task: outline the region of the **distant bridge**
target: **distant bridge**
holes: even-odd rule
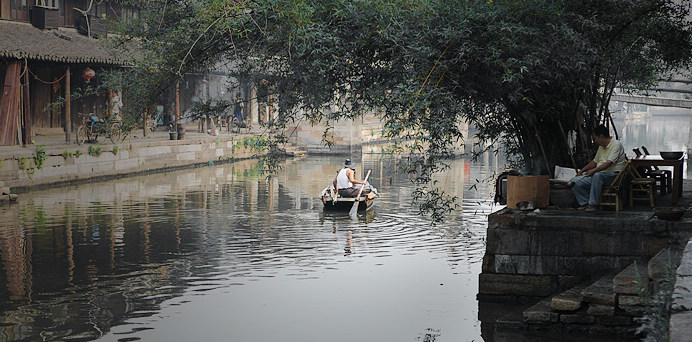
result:
[[[648,96],[635,95],[619,94],[615,94],[611,97],[611,101],[617,101],[630,103],[641,104],[652,106],[674,107],[685,108],[692,108],[692,100],[675,99],[654,97]]]
[[[679,99],[655,96],[633,95],[620,93],[616,92],[611,98],[611,101],[616,101],[654,106],[686,108],[692,108],[692,99]],[[689,89],[692,84],[692,80],[678,78],[671,80],[661,80],[658,87],[656,87],[648,90],[658,95],[665,94],[669,96],[672,94],[689,96],[692,95],[692,90]]]

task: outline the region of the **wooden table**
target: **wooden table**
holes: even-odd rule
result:
[[[684,156],[679,159],[664,159],[659,155],[642,155],[631,159],[631,165],[635,167],[666,166],[670,166],[674,167],[672,181],[672,202],[675,204],[682,195],[683,170]]]

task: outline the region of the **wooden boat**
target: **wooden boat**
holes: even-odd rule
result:
[[[324,205],[324,210],[337,211],[342,211],[346,212],[350,211],[356,198],[338,196],[332,185],[328,186],[320,192],[320,197]],[[362,194],[360,197],[360,202],[358,205],[358,210],[361,211],[370,209],[374,203],[374,200],[377,195],[377,189],[368,185],[366,189],[369,188],[372,192],[366,195]]]

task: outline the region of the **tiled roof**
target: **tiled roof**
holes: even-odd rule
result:
[[[126,60],[121,54],[117,54],[112,50],[108,48],[105,40],[100,40],[87,37],[78,33],[74,29],[41,30],[27,23],[16,22],[0,20],[0,58],[7,58],[36,60],[69,63],[92,63],[118,65],[126,65]]]

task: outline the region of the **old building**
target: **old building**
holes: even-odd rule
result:
[[[109,20],[135,15],[136,11],[121,6],[118,1],[103,1],[98,3],[92,0],[0,0],[0,145],[28,144],[36,134],[65,132],[66,140],[74,139],[74,130],[82,121],[80,114],[94,113],[98,115],[105,115],[111,106],[112,90],[96,90],[103,70],[123,66],[126,62],[114,50],[109,49],[104,39],[99,39],[107,36]]]

